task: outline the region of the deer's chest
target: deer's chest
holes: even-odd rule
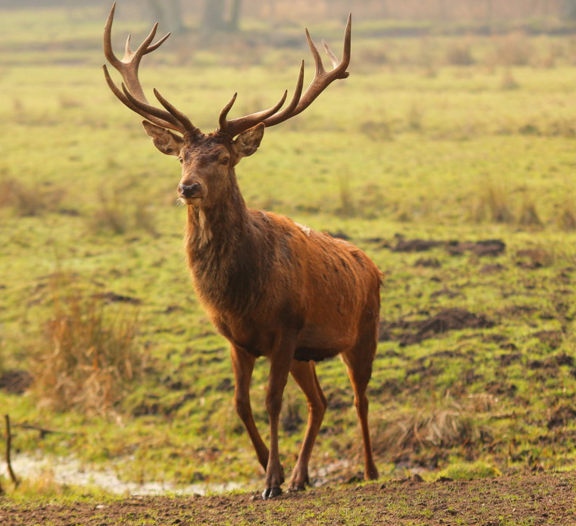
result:
[[[269,331],[257,326],[252,320],[246,318],[240,319],[220,314],[213,319],[214,324],[219,332],[234,346],[243,350],[256,357],[260,357],[266,354],[266,349],[270,348],[272,338]]]

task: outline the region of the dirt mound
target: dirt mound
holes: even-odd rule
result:
[[[437,258],[421,258],[416,261],[416,262],[414,266],[416,267],[433,268],[440,268],[441,264]]]
[[[392,252],[418,252],[427,251],[433,248],[444,245],[446,242],[439,241],[416,239],[408,240],[400,239],[397,243],[395,247],[392,248]]]
[[[562,352],[562,353],[555,355],[549,357],[543,360],[532,360],[527,363],[528,367],[533,370],[538,369],[557,369],[562,366],[574,367],[574,359],[573,357]]]
[[[497,239],[491,239],[489,240],[483,240],[475,242],[466,242],[452,241],[448,243],[447,250],[452,255],[461,255],[469,251],[478,257],[483,257],[488,256],[493,257],[498,256],[504,253],[507,245],[502,241]]]
[[[512,353],[504,354],[499,357],[501,365],[504,366],[508,366],[516,362],[521,362],[522,358],[522,354],[515,352],[517,353]]]
[[[493,322],[489,320],[484,316],[475,314],[460,308],[444,309],[436,315],[421,324],[420,332],[427,332],[431,331],[435,333],[442,333],[451,330],[460,330],[468,328],[489,328],[494,326]]]
[[[561,345],[564,338],[562,332],[558,331],[541,331],[532,335],[537,338],[542,343],[549,346],[552,349],[557,349]]]
[[[399,341],[401,346],[415,344],[420,342],[435,335],[455,330],[491,328],[495,326],[495,322],[480,314],[475,314],[460,308],[450,308],[441,311],[435,315],[427,319],[419,321],[411,321],[401,320],[391,323],[381,322],[380,329],[380,341]],[[398,333],[400,329],[402,332]]]
[[[14,370],[6,372],[0,376],[0,389],[12,394],[22,394],[32,384],[32,377],[27,371],[21,370]]]
[[[573,407],[566,405],[562,405],[554,410],[548,421],[547,425],[548,429],[552,429],[558,427],[563,427],[569,423],[574,421],[574,419],[576,416],[576,411]]]
[[[483,274],[492,274],[500,272],[506,270],[506,267],[502,265],[497,263],[498,264],[487,264],[482,267],[479,272]]]
[[[391,252],[405,252],[410,253],[427,251],[437,247],[443,247],[452,255],[462,255],[468,251],[478,257],[483,257],[488,256],[493,257],[498,256],[504,253],[506,249],[506,245],[502,240],[496,239],[481,240],[473,242],[454,240],[446,241],[415,239],[405,239],[401,236],[397,236],[398,240],[395,246],[391,247]]]
[[[91,296],[97,299],[101,299],[109,303],[126,303],[136,305],[141,305],[142,301],[141,299],[129,296],[118,294],[111,291],[109,292],[98,293]]]
[[[517,251],[516,256],[520,259],[515,263],[518,267],[526,269],[536,269],[550,266],[553,261],[553,257],[550,253],[543,249],[526,249]]]

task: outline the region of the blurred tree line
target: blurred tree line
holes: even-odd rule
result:
[[[226,31],[231,32],[239,30],[239,21],[242,4],[242,0],[205,0],[202,11],[202,22],[201,26],[203,31],[208,32]],[[184,15],[181,0],[148,0],[154,20],[160,22],[161,26],[169,28],[173,33],[181,33],[185,31],[184,21]]]
[[[174,33],[185,31],[184,20],[194,17],[205,32],[238,31],[241,16],[264,18],[278,22],[290,20],[343,17],[350,11],[358,18],[387,18],[403,20],[422,20],[455,21],[461,20],[486,21],[526,18],[556,17],[566,20],[576,20],[576,0],[145,0],[119,0],[120,5],[130,6],[132,10],[159,22]],[[0,0],[0,8],[53,7],[67,7],[75,9],[90,5],[100,5],[107,11],[113,0]]]

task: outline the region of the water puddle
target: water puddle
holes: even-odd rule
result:
[[[12,457],[12,466],[17,476],[22,479],[48,479],[58,484],[78,486],[95,486],[111,493],[126,495],[158,495],[166,493],[188,495],[194,494],[203,495],[210,493],[221,493],[239,489],[246,485],[235,482],[219,484],[199,483],[186,486],[177,486],[168,482],[153,482],[139,483],[123,481],[119,478],[114,470],[110,468],[100,469],[91,469],[74,457],[39,458],[29,454],[19,454]],[[6,473],[6,464],[0,461],[0,472]]]

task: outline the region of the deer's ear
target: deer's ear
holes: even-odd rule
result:
[[[143,121],[142,123],[147,134],[151,137],[154,144],[159,151],[167,155],[178,157],[185,141],[182,138],[168,130],[153,124],[147,121]]]
[[[236,155],[236,162],[238,162],[241,158],[249,156],[256,152],[260,144],[264,134],[265,125],[261,123],[253,127],[242,133],[234,140],[233,145]]]

